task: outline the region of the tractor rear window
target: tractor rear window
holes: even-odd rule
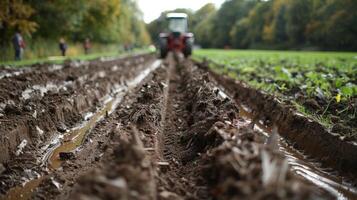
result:
[[[175,32],[186,32],[187,28],[187,20],[184,18],[170,18],[169,21],[169,27],[170,31]]]

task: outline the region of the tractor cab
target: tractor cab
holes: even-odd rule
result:
[[[187,14],[183,13],[168,13],[166,18],[168,22],[168,32],[164,33],[160,33],[160,54],[161,58],[165,58],[170,51],[175,52],[179,52],[183,53],[186,58],[192,54],[192,48],[194,40],[193,34],[189,32],[188,31],[188,18]]]
[[[168,15],[167,13],[168,26],[170,32],[177,33],[186,33],[188,29],[187,16],[187,14],[183,13],[169,13]]]

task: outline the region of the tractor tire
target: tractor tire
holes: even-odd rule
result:
[[[184,48],[183,53],[185,57],[186,58],[187,58],[192,55],[192,45],[187,45],[185,49]]]
[[[168,52],[167,48],[160,48],[160,57],[161,59],[165,59],[167,56]]]
[[[167,38],[160,38],[160,57],[161,59],[165,59],[167,56],[168,55],[168,51]]]

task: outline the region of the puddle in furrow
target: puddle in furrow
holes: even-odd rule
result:
[[[24,187],[17,186],[17,187],[11,189],[8,193],[4,199],[9,200],[13,200],[30,199],[31,196],[35,188],[37,188],[43,179],[43,177],[40,177],[40,178],[32,180],[28,182],[24,185]]]
[[[322,168],[318,167],[318,163],[308,159],[301,153],[288,144],[283,138],[279,137],[278,142],[279,146],[279,150],[284,154],[291,168],[291,171],[300,176],[304,178],[304,180],[311,182],[317,186],[324,189],[334,195],[337,199],[342,200],[357,199],[357,189],[341,178],[343,177],[336,176],[332,174],[325,171]],[[266,137],[268,137],[271,133],[272,129],[264,125],[260,122],[257,122],[253,128],[258,131]],[[251,113],[247,107],[240,105],[240,116],[247,121],[248,125],[252,121],[253,117]]]
[[[52,146],[44,156],[43,160],[47,163],[47,167],[53,170],[58,169],[61,165],[63,161],[59,157],[59,152],[74,152],[80,148],[88,133],[98,122],[108,114],[110,114],[114,111],[121,101],[124,95],[130,90],[134,88],[146,77],[153,71],[159,67],[161,63],[161,60],[156,60],[150,67],[142,72],[137,76],[133,79],[127,82],[127,87],[117,87],[113,93],[114,98],[110,97],[104,102],[104,106],[100,109],[94,114],[90,117],[84,117],[90,119],[79,126],[73,129],[63,137],[62,143],[61,144],[57,137],[58,144],[52,144]],[[18,186],[13,188],[9,190],[4,199],[5,200],[10,200],[29,199],[34,191],[40,184],[44,177],[43,176],[36,179],[31,180],[27,182],[22,186]]]
[[[81,146],[87,134],[96,124],[99,121],[108,113],[114,108],[114,100],[111,100],[100,110],[93,115],[84,125],[78,128],[73,130],[68,134],[65,135],[63,141],[64,141],[61,145],[54,149],[50,156],[49,155],[48,163],[48,167],[51,169],[56,169],[60,167],[63,161],[61,160],[59,156],[60,152],[72,152],[76,150],[77,148]],[[121,96],[118,97],[121,99]]]

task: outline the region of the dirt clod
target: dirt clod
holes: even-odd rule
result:
[[[0,174],[2,174],[6,169],[2,163],[0,163]]]
[[[66,132],[67,128],[67,127],[64,123],[59,123],[56,127],[58,132],[59,131],[61,133],[62,133]]]
[[[75,159],[75,154],[72,152],[59,152],[59,156],[61,160],[71,160]]]

